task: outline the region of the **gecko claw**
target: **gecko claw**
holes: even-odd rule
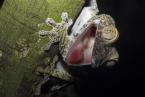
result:
[[[55,27],[56,26],[56,22],[51,18],[47,18],[45,21],[45,23],[49,26]]]

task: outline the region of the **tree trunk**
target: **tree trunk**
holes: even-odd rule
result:
[[[46,42],[46,41],[41,42],[40,44],[36,44],[38,37],[37,33],[40,29],[38,28],[38,24],[43,23],[44,21],[47,17],[51,17],[58,21],[61,21],[60,16],[63,11],[68,12],[69,15],[73,20],[77,14],[80,10],[82,6],[84,1],[82,0],[2,0],[4,1],[0,6],[0,54],[1,52],[0,61],[0,97],[31,97],[33,92],[33,89],[35,84],[39,79],[33,72],[34,68],[40,60],[39,59],[39,52]]]

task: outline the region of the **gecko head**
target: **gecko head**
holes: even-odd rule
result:
[[[115,64],[118,60],[118,56],[119,57],[117,52],[113,45],[118,38],[118,32],[116,28],[113,20],[110,16],[106,15],[99,15],[93,20],[92,20],[85,25],[87,25],[86,27],[82,26],[84,30],[78,34],[78,36],[73,41],[73,42],[68,50],[67,56],[66,57],[66,61],[68,65],[73,66],[88,66],[88,65],[93,67],[97,67],[103,65],[107,66],[111,66]],[[97,24],[96,22],[97,20]],[[99,20],[99,24],[98,22]]]

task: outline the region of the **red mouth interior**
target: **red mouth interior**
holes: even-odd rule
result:
[[[86,65],[91,64],[92,58],[92,53],[94,45],[96,32],[97,28],[96,29],[95,25],[90,25],[77,39],[70,49],[68,53],[68,55],[66,59],[67,63],[70,64],[75,64],[75,65],[77,64],[82,65]]]

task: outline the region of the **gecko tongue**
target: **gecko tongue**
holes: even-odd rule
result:
[[[78,48],[80,47],[76,48],[78,47],[74,48],[74,50],[72,51],[70,56],[68,60],[70,62],[68,63],[75,64],[79,64],[82,58],[82,48]]]
[[[94,45],[96,32],[97,28],[96,29],[95,25],[90,25],[77,39],[70,49],[68,53],[68,57],[67,55],[66,60],[69,65],[74,65],[72,64],[77,65],[86,65],[91,64],[92,58],[92,54]]]

